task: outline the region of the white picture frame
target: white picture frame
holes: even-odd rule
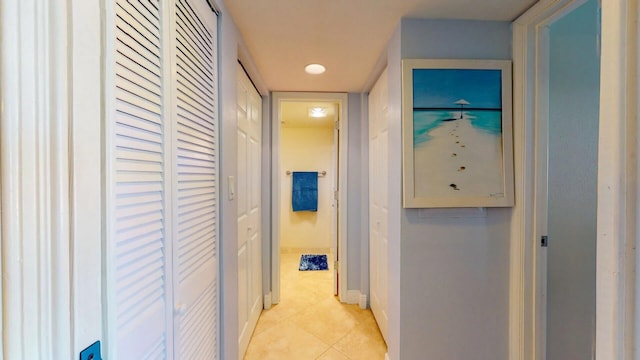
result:
[[[512,117],[512,65],[510,60],[488,60],[404,59],[402,63],[403,208],[511,207],[514,201]]]

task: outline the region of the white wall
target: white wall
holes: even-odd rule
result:
[[[347,289],[360,291],[363,295],[369,293],[369,275],[368,212],[368,121],[366,116],[367,98],[364,94],[350,93],[348,99],[349,107],[348,111],[349,123],[348,166],[349,170],[348,177],[348,199],[347,210],[349,218],[347,229],[347,246],[348,268]]]
[[[221,289],[221,325],[224,330],[221,334],[221,353],[223,359],[238,359],[238,339],[239,333],[238,324],[238,284],[237,241],[237,202],[227,197],[229,186],[229,176],[235,176],[237,172],[237,86],[236,79],[239,33],[233,20],[223,6],[220,18],[220,41],[219,45],[220,53],[219,60],[220,88],[220,137],[221,175],[220,179],[221,187],[220,211],[221,215],[220,259]],[[225,6],[220,1],[218,5]]]
[[[332,207],[335,170],[334,159],[334,128],[297,128],[281,127],[280,156],[282,170],[280,180],[281,187],[280,244],[281,249],[318,248],[330,248],[336,246],[333,240],[334,208]],[[287,175],[286,170],[293,171],[327,171],[326,176],[318,177],[318,212],[305,211],[299,212],[292,212],[292,175]]]
[[[390,128],[390,159],[389,288],[390,294],[389,359],[506,359],[508,354],[509,232],[511,209],[488,209],[486,217],[468,217],[454,218],[445,216],[443,211],[433,209],[428,212],[429,217],[421,217],[418,209],[401,209],[401,58],[511,59],[511,36],[510,23],[504,22],[425,20],[404,19],[389,43],[386,54],[389,74]]]
[[[220,191],[221,234],[220,241],[221,305],[221,354],[223,359],[238,359],[238,275],[237,252],[237,201],[228,199],[229,176],[237,177],[237,84],[236,73],[239,58],[263,97],[263,104],[269,104],[269,98],[261,78],[254,64],[235,23],[222,0],[215,1],[220,11],[219,57],[220,91],[220,154],[221,158]],[[263,109],[263,129],[267,126],[268,110]],[[267,245],[268,233],[263,231],[263,245]],[[268,178],[268,169],[263,168],[263,180]],[[263,277],[263,281],[268,281],[268,277]],[[263,213],[265,208],[263,201]],[[269,287],[263,286],[265,290]]]
[[[510,209],[487,209],[487,218],[420,218],[417,209],[402,210],[401,280],[401,358],[411,358],[419,354],[424,358],[441,358],[506,359],[508,351],[508,310]],[[450,21],[427,21],[403,20],[402,25],[402,58],[438,58],[511,59],[511,37],[510,24],[506,22]]]

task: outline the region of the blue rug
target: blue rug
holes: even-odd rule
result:
[[[328,270],[327,255],[302,255],[301,258],[299,268],[300,271],[323,270]]]

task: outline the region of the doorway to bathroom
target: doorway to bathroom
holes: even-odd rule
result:
[[[547,26],[548,76],[548,94],[546,127],[547,131],[546,144],[542,144],[547,153],[539,170],[542,179],[539,194],[542,214],[546,232],[546,271],[542,270],[546,281],[546,359],[579,359],[595,358],[596,310],[596,280],[597,196],[600,80],[599,27],[600,5],[598,0],[574,1]]]
[[[522,191],[517,191],[512,227],[516,241],[512,243],[512,264],[518,264],[512,271],[513,312],[523,314],[513,319],[511,329],[512,356],[525,348],[530,350],[533,358],[550,359],[572,359],[595,358],[596,334],[603,325],[596,324],[596,296],[597,268],[597,240],[600,227],[598,185],[602,172],[597,168],[608,165],[601,161],[598,146],[606,136],[601,134],[599,108],[604,102],[600,95],[600,82],[607,78],[601,76],[600,45],[600,3],[596,0],[557,0],[532,9],[514,23],[514,83],[522,85],[514,87],[514,118],[524,119],[513,129],[517,136],[515,153],[521,164],[516,170],[516,182]],[[615,134],[618,120],[615,113],[607,121]],[[612,83],[619,79],[612,75]]]
[[[283,259],[304,254],[326,255],[327,266],[333,277],[333,292],[342,302],[346,301],[346,276],[346,193],[340,189],[346,189],[347,169],[347,93],[336,93],[277,92],[273,95],[272,134],[272,191],[271,298],[271,304],[280,303],[281,283],[287,279],[281,275],[281,266]]]

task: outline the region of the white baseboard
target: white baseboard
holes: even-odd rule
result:
[[[268,294],[264,295],[264,301],[263,306],[265,310],[269,310],[271,308],[272,304],[272,294],[270,291]]]
[[[363,295],[359,290],[348,290],[346,296],[342,298],[347,304],[358,304],[362,310],[367,308],[367,297],[364,293]]]
[[[359,297],[359,302],[358,302],[360,309],[367,309],[367,296],[364,294],[360,294]]]
[[[347,290],[347,293],[344,299],[347,304],[358,304],[360,293],[360,291],[358,290]]]

